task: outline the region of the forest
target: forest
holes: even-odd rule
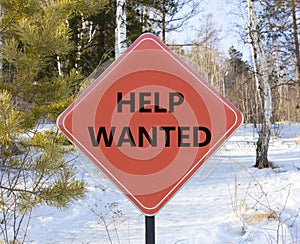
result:
[[[232,4],[238,4],[247,16],[246,26],[236,26],[242,41],[251,51],[252,59],[245,59],[242,52],[232,45],[225,53],[220,48],[218,28],[209,15],[201,15],[207,24],[198,28],[197,37],[184,44],[168,37],[174,32],[185,32],[187,21],[202,14],[201,0],[46,0],[0,0],[0,145],[1,149],[0,160],[0,243],[24,243],[30,220],[30,214],[37,205],[45,204],[60,208],[82,197],[86,190],[85,181],[75,178],[76,171],[74,166],[63,156],[73,148],[56,127],[49,130],[40,129],[46,124],[54,124],[58,115],[93,81],[143,33],[149,32],[155,34],[171,49],[225,97],[243,112],[245,124],[253,124],[260,134],[257,144],[256,168],[272,167],[267,156],[271,126],[283,122],[300,122],[300,52],[299,48],[300,4],[299,0],[248,0],[239,1],[231,0]],[[93,139],[96,143],[96,136],[92,135]]]

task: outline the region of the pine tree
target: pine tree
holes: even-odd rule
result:
[[[35,0],[23,1],[15,1],[2,1],[3,14],[2,30],[3,36],[3,70],[0,85],[0,143],[1,147],[0,162],[0,204],[1,212],[0,216],[1,222],[0,234],[5,243],[23,243],[26,239],[26,235],[31,216],[32,209],[41,204],[51,205],[59,208],[68,206],[70,202],[83,196],[85,189],[84,181],[75,178],[75,167],[64,159],[64,154],[71,149],[70,145],[58,131],[55,127],[41,132],[38,127],[45,121],[54,122],[59,113],[74,99],[74,91],[83,78],[73,70],[61,77],[57,63],[57,57],[65,58],[75,47],[70,40],[69,31],[66,21],[70,13],[70,6],[63,1],[39,1]]]
[[[251,68],[247,62],[243,60],[243,54],[239,51],[233,46],[231,46],[228,51],[229,56],[227,60],[227,70],[225,79],[226,93],[226,97],[236,106],[243,111],[244,119],[244,123],[252,123],[256,126],[260,119],[257,104],[258,98],[256,90],[255,83],[252,77],[253,77]]]

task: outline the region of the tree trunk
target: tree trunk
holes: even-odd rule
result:
[[[270,136],[271,125],[272,109],[272,97],[270,84],[268,78],[268,68],[264,50],[262,45],[261,38],[259,33],[258,22],[256,14],[254,7],[254,0],[247,0],[248,12],[248,29],[247,27],[249,41],[250,41],[253,62],[256,85],[258,91],[261,110],[261,122],[262,124],[259,133],[259,137],[257,142],[256,155],[256,162],[255,167],[262,168],[270,167],[271,165],[268,159],[268,152]]]
[[[148,6],[144,5],[142,7],[141,15],[142,31],[143,33],[147,31],[148,31]]]
[[[297,77],[299,83],[300,81],[300,53],[299,46],[298,29],[297,20],[296,11],[295,0],[291,0],[291,7],[293,23],[293,31],[294,39],[295,51],[296,61],[296,65]]]
[[[57,55],[57,63],[58,75],[61,77],[63,77],[62,68],[62,63],[61,63],[59,55]]]
[[[165,43],[166,43],[166,2],[167,1],[163,0],[162,7],[162,42]]]
[[[127,48],[126,35],[126,0],[117,0],[116,20],[115,42],[115,57],[116,59],[120,56],[125,52]]]

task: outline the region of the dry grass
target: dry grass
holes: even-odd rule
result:
[[[256,224],[257,224],[265,220],[272,219],[276,219],[277,217],[276,213],[273,211],[267,211],[263,212],[256,212],[247,217],[247,223]]]
[[[298,145],[300,145],[300,134],[297,138],[296,143]]]

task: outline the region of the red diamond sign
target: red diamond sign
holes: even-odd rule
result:
[[[151,34],[142,34],[128,49],[122,56],[118,59],[72,104],[60,115],[57,122],[58,126],[64,134],[92,160],[128,197],[145,215],[152,215],[158,212],[181,187],[225,141],[239,126],[242,122],[242,113],[222,96],[187,65],[156,37]]]

